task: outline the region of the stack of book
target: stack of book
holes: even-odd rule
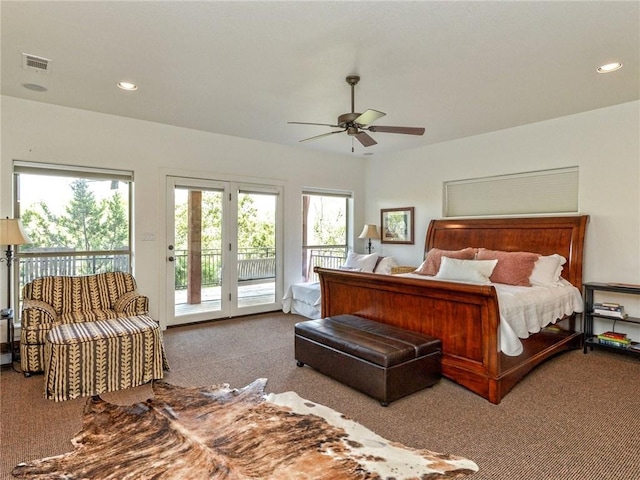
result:
[[[600,344],[622,348],[628,348],[631,344],[631,339],[627,338],[627,334],[619,332],[608,331],[598,335],[598,340]]]
[[[593,308],[593,313],[599,315],[607,316],[622,319],[627,318],[627,314],[624,311],[624,306],[616,303],[594,303]]]

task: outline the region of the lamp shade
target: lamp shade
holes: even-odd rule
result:
[[[366,224],[365,224],[361,234],[360,234],[358,238],[365,239],[379,239],[380,237],[376,225]]]
[[[31,243],[31,241],[24,231],[19,219],[11,219],[7,218],[5,219],[0,219],[0,245],[21,245]]]

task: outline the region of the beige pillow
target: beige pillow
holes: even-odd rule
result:
[[[379,261],[374,269],[374,273],[385,274],[391,274],[392,267],[398,266],[397,260],[392,256],[384,257]]]
[[[372,273],[378,259],[378,254],[359,254],[351,251],[348,254],[344,267],[348,267],[348,269],[355,270],[360,269],[360,271]]]
[[[466,249],[452,251],[450,250],[443,250],[436,248],[432,248],[427,254],[423,263],[416,269],[415,273],[425,275],[435,276],[439,272],[442,257],[468,260],[472,260],[475,258],[476,250],[470,247],[464,248]]]
[[[485,284],[491,283],[489,279],[499,260],[463,260],[446,257],[442,257],[441,267],[435,277],[439,279],[454,280]]]
[[[560,284],[560,279],[564,264],[566,263],[566,259],[562,256],[558,254],[554,254],[547,256],[540,256],[536,262],[530,277],[530,281],[531,285],[556,285]]]
[[[530,277],[534,268],[535,263],[539,259],[540,255],[536,253],[526,252],[515,252],[497,251],[479,248],[476,258],[479,260],[489,260],[496,259],[498,262],[490,277],[491,282],[519,286],[531,286]]]

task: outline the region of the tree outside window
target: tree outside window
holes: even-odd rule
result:
[[[37,277],[49,275],[80,275],[113,271],[130,271],[131,248],[129,203],[131,182],[118,178],[109,178],[88,176],[71,175],[61,171],[59,176],[51,170],[43,170],[43,174],[23,173],[16,167],[19,197],[20,217],[32,243],[20,247],[20,286]]]
[[[312,281],[316,278],[313,272],[313,267],[318,266],[333,268],[337,268],[345,262],[347,249],[348,197],[343,195],[334,195],[312,194],[303,194],[303,267],[302,276],[305,281]]]

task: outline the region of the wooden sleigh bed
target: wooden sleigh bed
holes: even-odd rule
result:
[[[499,404],[505,395],[532,369],[556,353],[581,347],[580,314],[575,313],[565,318],[522,341],[524,351],[518,356],[508,356],[499,351],[498,335],[500,318],[496,291],[493,286],[335,270],[316,267],[320,282],[323,317],[349,313],[433,336],[442,340],[442,372],[444,376],[480,395],[495,404]],[[536,252],[543,255],[560,254],[567,259],[561,276],[582,291],[582,277],[583,247],[588,216],[564,216],[556,217],[431,220],[426,236],[425,253],[432,248],[447,250],[457,250],[472,246],[495,250]]]

